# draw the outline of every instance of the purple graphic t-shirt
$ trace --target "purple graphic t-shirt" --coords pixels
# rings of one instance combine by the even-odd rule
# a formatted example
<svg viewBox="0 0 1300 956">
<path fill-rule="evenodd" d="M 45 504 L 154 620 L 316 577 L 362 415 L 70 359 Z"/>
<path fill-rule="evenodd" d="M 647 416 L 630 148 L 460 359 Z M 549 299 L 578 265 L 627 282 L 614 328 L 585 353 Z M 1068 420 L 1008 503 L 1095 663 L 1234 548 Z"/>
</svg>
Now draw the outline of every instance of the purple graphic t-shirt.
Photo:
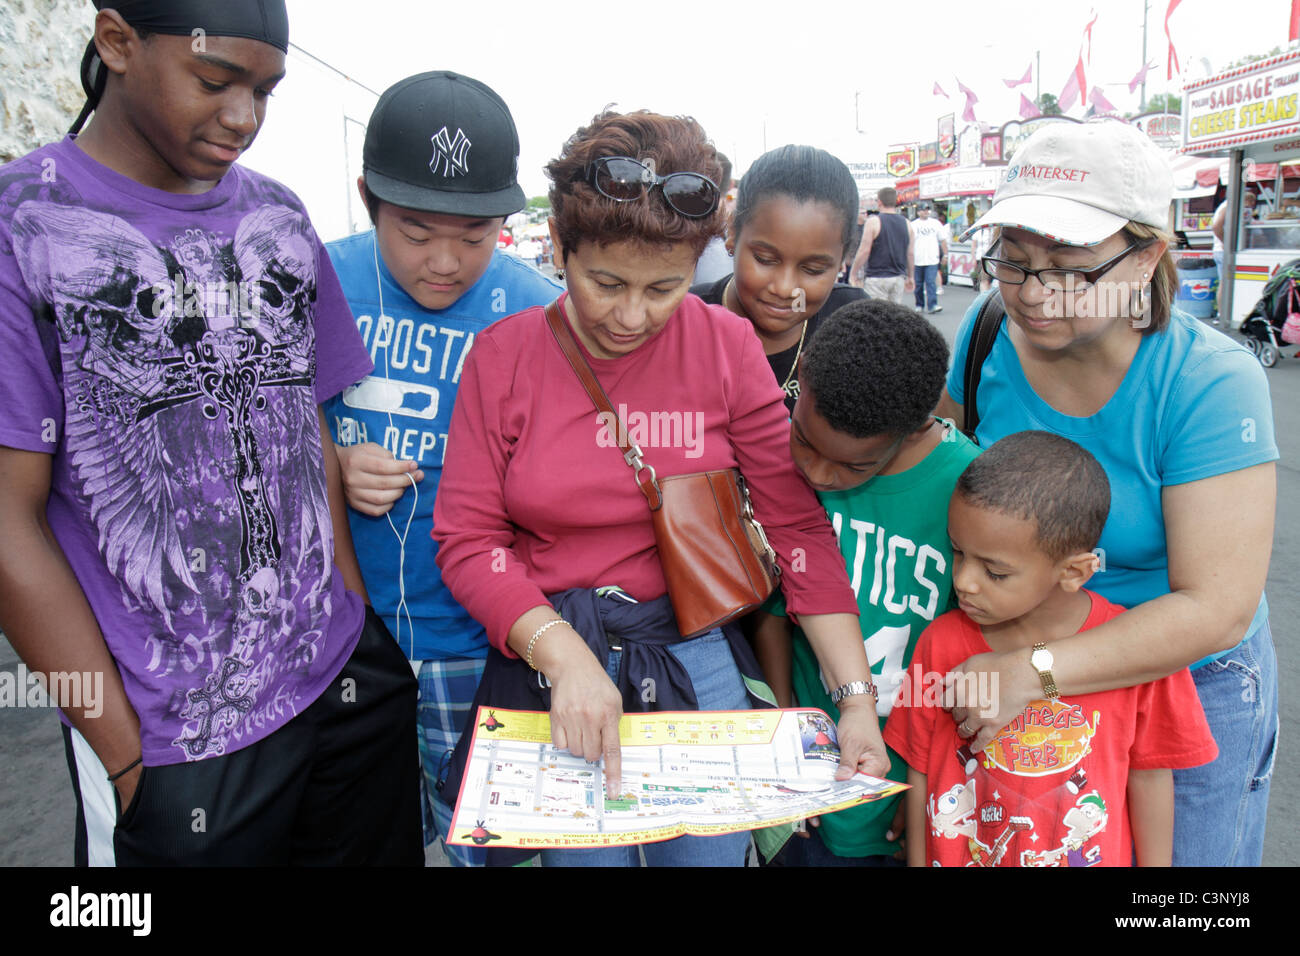
<svg viewBox="0 0 1300 956">
<path fill-rule="evenodd" d="M 309 706 L 338 674 L 357 642 L 364 609 L 333 566 L 334 547 L 316 406 L 369 373 L 372 366 L 327 256 L 298 198 L 280 184 L 236 166 L 207 194 L 177 195 L 145 187 L 89 159 L 69 137 L 0 169 L 0 445 L 54 455 L 47 518 L 92 608 L 140 719 L 144 761 L 157 766 L 232 752 L 267 736 Z"/>
</svg>

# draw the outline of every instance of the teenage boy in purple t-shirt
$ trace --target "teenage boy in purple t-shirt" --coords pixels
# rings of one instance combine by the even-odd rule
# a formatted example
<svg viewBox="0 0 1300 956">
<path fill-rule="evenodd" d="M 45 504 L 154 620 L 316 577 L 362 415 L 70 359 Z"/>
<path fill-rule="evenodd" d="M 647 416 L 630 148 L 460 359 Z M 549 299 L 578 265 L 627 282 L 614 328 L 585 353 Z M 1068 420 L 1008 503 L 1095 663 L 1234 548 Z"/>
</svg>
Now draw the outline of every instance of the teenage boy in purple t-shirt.
<svg viewBox="0 0 1300 956">
<path fill-rule="evenodd" d="M 45 674 L 102 674 L 102 700 L 58 700 L 78 806 L 78 864 L 422 863 L 414 729 L 416 685 L 400 651 L 367 605 L 348 530 L 336 457 L 318 405 L 372 370 L 334 272 L 298 198 L 279 184 L 234 164 L 261 126 L 269 93 L 283 75 L 288 23 L 283 0 L 96 0 L 95 49 L 83 76 L 95 117 L 85 131 L 0 168 L 0 450 L 0 625 L 28 667 Z"/>
</svg>

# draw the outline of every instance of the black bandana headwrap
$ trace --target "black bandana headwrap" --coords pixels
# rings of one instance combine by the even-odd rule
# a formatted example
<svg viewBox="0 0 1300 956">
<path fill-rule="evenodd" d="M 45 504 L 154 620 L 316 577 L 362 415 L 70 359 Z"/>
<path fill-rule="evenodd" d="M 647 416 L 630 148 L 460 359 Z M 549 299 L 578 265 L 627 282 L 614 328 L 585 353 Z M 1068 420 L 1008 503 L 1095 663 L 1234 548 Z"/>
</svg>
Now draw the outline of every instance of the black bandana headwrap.
<svg viewBox="0 0 1300 956">
<path fill-rule="evenodd" d="M 94 0 L 96 9 L 114 9 L 133 27 L 152 33 L 191 36 L 195 29 L 201 29 L 206 35 L 250 38 L 272 45 L 284 52 L 288 50 L 288 18 L 284 0 Z M 88 98 L 85 106 L 69 131 L 75 134 L 80 130 L 102 96 L 107 76 L 92 38 L 83 57 L 81 68 L 81 81 Z"/>
</svg>

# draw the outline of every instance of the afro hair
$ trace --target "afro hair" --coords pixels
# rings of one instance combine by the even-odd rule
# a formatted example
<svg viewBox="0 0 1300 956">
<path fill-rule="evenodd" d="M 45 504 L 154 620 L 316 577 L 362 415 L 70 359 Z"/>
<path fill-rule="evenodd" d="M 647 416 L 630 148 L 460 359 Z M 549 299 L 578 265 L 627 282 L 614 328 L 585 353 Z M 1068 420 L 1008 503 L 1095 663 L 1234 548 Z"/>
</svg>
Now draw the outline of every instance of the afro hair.
<svg viewBox="0 0 1300 956">
<path fill-rule="evenodd" d="M 811 392 L 815 409 L 833 429 L 860 439 L 882 434 L 901 436 L 923 428 L 940 400 L 948 368 L 949 352 L 942 334 L 914 310 L 885 301 L 864 298 L 841 307 L 821 324 L 802 358 L 800 368 L 801 392 Z"/>
</svg>

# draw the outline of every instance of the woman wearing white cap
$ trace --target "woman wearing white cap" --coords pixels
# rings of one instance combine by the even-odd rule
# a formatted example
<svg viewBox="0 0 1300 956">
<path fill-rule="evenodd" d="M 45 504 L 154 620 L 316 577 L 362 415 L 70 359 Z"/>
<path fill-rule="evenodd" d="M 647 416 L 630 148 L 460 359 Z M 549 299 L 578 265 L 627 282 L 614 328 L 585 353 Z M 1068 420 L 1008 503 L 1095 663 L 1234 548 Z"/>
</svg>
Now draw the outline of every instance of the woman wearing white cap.
<svg viewBox="0 0 1300 956">
<path fill-rule="evenodd" d="M 1015 155 L 990 210 L 973 228 L 996 227 L 995 242 L 983 267 L 999 283 L 1006 317 L 984 362 L 971 417 L 983 446 L 1022 429 L 1046 429 L 1076 440 L 1102 461 L 1112 485 L 1112 509 L 1098 549 L 1102 567 L 1089 586 L 1131 611 L 1102 626 L 1051 644 L 1051 661 L 1024 653 L 978 655 L 962 669 L 995 673 L 1000 694 L 998 713 L 988 716 L 958 707 L 952 715 L 981 748 L 1054 679 L 1062 696 L 1137 685 L 1189 665 L 1221 754 L 1213 764 L 1175 773 L 1175 865 L 1258 865 L 1261 855 L 1277 724 L 1276 667 L 1264 588 L 1274 530 L 1276 448 L 1267 382 L 1253 356 L 1226 336 L 1172 308 L 1177 281 L 1166 230 L 1173 183 L 1159 151 L 1142 133 L 1116 120 L 1084 124 L 1057 123 L 1032 135 Z M 980 299 L 962 325 L 940 414 L 966 421 L 965 367 Z"/>
</svg>

